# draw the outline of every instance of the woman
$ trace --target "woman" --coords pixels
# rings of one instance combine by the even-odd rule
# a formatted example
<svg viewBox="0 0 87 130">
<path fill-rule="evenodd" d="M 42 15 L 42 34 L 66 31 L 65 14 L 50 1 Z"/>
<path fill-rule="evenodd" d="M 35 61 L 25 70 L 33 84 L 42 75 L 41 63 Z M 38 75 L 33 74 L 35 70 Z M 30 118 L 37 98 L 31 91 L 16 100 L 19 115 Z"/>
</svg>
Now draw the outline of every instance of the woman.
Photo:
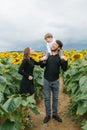
<svg viewBox="0 0 87 130">
<path fill-rule="evenodd" d="M 21 81 L 20 88 L 20 92 L 21 94 L 25 93 L 29 93 L 31 95 L 35 94 L 34 93 L 34 81 L 33 83 L 34 76 L 33 75 L 34 65 L 38 65 L 41 63 L 39 62 L 34 61 L 31 57 L 33 50 L 30 48 L 28 47 L 24 49 L 24 53 L 23 60 L 19 68 L 18 73 L 22 75 L 23 77 Z"/>
</svg>

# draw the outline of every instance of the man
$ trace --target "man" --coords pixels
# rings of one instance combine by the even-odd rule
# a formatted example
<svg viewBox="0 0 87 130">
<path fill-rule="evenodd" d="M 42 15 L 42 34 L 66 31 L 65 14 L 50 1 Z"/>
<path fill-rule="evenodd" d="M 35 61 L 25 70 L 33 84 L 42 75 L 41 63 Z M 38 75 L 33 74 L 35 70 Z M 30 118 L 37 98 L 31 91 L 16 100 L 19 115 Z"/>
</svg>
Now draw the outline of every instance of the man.
<svg viewBox="0 0 87 130">
<path fill-rule="evenodd" d="M 59 44 L 62 41 L 57 40 L 59 41 L 53 43 L 51 51 L 52 51 L 49 55 L 46 61 L 42 61 L 42 63 L 41 67 L 45 67 L 44 74 L 44 98 L 46 110 L 46 117 L 45 117 L 43 122 L 46 123 L 50 120 L 51 116 L 51 105 L 50 100 L 51 92 L 52 90 L 52 117 L 59 122 L 62 122 L 62 119 L 57 115 L 58 111 L 57 112 L 58 104 L 58 100 L 59 84 L 59 79 L 60 67 L 65 71 L 67 68 L 68 64 L 67 60 L 65 56 L 61 56 L 63 57 L 61 59 L 58 53 L 60 49 Z"/>
</svg>

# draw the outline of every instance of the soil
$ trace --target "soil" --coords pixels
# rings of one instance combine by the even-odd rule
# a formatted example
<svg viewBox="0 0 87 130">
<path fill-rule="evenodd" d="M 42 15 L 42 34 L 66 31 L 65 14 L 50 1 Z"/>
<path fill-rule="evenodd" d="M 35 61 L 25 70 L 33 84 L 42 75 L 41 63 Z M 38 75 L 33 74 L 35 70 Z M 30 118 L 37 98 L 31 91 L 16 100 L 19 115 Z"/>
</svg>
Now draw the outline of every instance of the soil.
<svg viewBox="0 0 87 130">
<path fill-rule="evenodd" d="M 58 108 L 58 113 L 62 119 L 63 121 L 64 122 L 60 123 L 53 119 L 49 119 L 51 120 L 49 122 L 44 124 L 43 121 L 43 120 L 45 116 L 45 109 L 44 100 L 41 101 L 37 106 L 37 107 L 40 112 L 40 114 L 38 115 L 36 115 L 32 113 L 32 121 L 34 126 L 32 127 L 34 128 L 26 128 L 26 130 L 82 130 L 80 124 L 81 123 L 76 123 L 76 121 L 72 121 L 71 118 L 68 117 L 67 114 L 66 115 L 68 109 L 69 103 L 70 100 L 68 95 L 64 93 L 63 92 L 63 82 L 61 77 L 60 80 L 60 85 L 59 96 L 58 105 L 59 103 Z"/>
</svg>

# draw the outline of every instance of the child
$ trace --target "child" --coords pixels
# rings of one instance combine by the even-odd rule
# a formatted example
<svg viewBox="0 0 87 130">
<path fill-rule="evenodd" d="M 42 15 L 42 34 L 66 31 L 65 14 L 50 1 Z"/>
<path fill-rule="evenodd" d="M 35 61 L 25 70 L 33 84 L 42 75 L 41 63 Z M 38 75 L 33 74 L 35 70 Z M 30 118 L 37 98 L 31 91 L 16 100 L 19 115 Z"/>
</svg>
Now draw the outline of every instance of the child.
<svg viewBox="0 0 87 130">
<path fill-rule="evenodd" d="M 47 33 L 44 37 L 45 41 L 47 42 L 46 46 L 47 48 L 47 52 L 50 53 L 51 51 L 52 46 L 55 40 L 53 37 L 54 36 L 50 33 Z"/>
<path fill-rule="evenodd" d="M 55 39 L 54 39 L 52 34 L 51 33 L 47 33 L 46 35 L 45 33 L 44 39 L 46 42 L 46 46 L 47 50 L 44 55 L 41 59 L 42 60 L 46 60 L 51 52 L 51 50 L 52 46 L 55 41 Z"/>
<path fill-rule="evenodd" d="M 42 57 L 41 60 L 46 60 L 51 52 L 51 50 L 52 46 L 55 41 L 57 42 L 60 43 L 59 46 L 60 50 L 59 48 L 59 55 L 61 59 L 62 54 L 61 49 L 62 51 L 63 43 L 62 42 L 58 42 L 60 40 L 56 40 L 54 39 L 52 34 L 51 33 L 47 33 L 44 37 L 45 41 L 47 42 L 46 47 L 47 45 L 47 51 L 45 55 L 45 56 Z"/>
</svg>

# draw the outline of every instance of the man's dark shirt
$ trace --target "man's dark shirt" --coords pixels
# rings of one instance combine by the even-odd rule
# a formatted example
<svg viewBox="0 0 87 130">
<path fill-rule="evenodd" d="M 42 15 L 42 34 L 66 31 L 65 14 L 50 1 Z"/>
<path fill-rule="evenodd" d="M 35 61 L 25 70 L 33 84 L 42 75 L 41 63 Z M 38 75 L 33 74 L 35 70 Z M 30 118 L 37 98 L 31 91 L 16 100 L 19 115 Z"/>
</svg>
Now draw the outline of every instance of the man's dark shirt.
<svg viewBox="0 0 87 130">
<path fill-rule="evenodd" d="M 49 81 L 54 81 L 58 79 L 59 78 L 60 68 L 64 70 L 65 71 L 67 69 L 68 63 L 67 61 L 63 60 L 60 59 L 59 54 L 55 54 L 57 55 L 49 55 L 48 59 L 45 61 L 43 61 L 41 67 L 45 67 L 44 74 L 44 78 L 48 80 Z"/>
</svg>

